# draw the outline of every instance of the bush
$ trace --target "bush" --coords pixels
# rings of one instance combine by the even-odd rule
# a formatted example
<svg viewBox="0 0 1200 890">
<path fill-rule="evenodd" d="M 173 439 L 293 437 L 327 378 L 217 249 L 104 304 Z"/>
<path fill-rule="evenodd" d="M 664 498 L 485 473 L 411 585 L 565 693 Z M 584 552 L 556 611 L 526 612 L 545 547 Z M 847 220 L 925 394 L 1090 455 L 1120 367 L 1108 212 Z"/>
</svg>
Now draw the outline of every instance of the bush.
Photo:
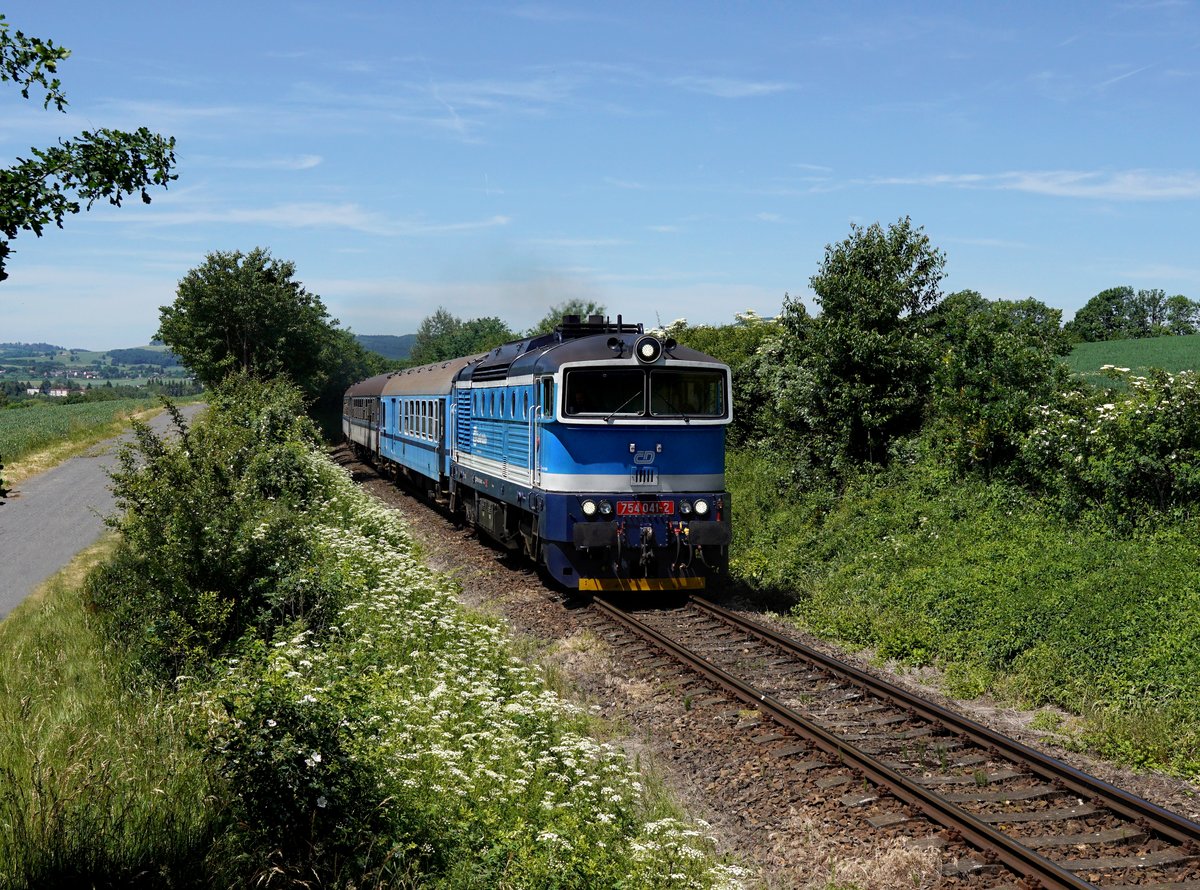
<svg viewBox="0 0 1200 890">
<path fill-rule="evenodd" d="M 1126 369 L 1107 368 L 1110 378 L 1128 383 L 1128 388 L 1121 393 L 1064 392 L 1056 401 L 1036 408 L 1037 426 L 1023 439 L 1022 456 L 1026 472 L 1072 517 L 1093 510 L 1109 524 L 1126 531 L 1156 515 L 1184 519 L 1193 516 L 1200 498 L 1200 375 L 1191 370 L 1174 374 L 1154 369 L 1146 376 L 1129 377 Z"/>
<path fill-rule="evenodd" d="M 305 615 L 317 628 L 336 611 L 340 579 L 322 576 L 316 547 L 304 534 L 304 510 L 320 502 L 329 474 L 308 459 L 317 434 L 303 414 L 300 394 L 284 383 L 260 384 L 241 377 L 213 392 L 208 413 L 190 430 L 172 405 L 177 438 L 160 440 L 144 424 L 135 424 L 136 443 L 123 449 L 112 477 L 117 503 L 125 512 L 109 522 L 123 534 L 116 556 L 89 579 L 89 593 L 115 636 L 131 649 L 136 661 L 162 679 L 201 668 L 206 661 L 229 648 L 254 625 L 268 634 L 275 625 Z"/>
<path fill-rule="evenodd" d="M 451 589 L 415 560 L 412 545 L 393 515 L 343 480 L 328 490 L 326 509 L 308 528 L 321 541 L 325 570 L 343 579 L 346 600 L 324 635 L 293 627 L 270 644 L 256 643 L 230 662 L 223 676 L 197 690 L 194 698 L 207 726 L 207 745 L 232 794 L 239 830 L 224 851 L 235 870 L 265 881 L 267 874 L 336 884 L 412 880 L 431 887 L 710 886 L 727 884 L 733 872 L 712 866 L 696 830 L 671 818 L 648 821 L 636 773 L 620 751 L 587 738 L 581 716 L 543 687 L 535 672 L 512 657 L 498 629 L 466 614 L 454 601 Z"/>
</svg>

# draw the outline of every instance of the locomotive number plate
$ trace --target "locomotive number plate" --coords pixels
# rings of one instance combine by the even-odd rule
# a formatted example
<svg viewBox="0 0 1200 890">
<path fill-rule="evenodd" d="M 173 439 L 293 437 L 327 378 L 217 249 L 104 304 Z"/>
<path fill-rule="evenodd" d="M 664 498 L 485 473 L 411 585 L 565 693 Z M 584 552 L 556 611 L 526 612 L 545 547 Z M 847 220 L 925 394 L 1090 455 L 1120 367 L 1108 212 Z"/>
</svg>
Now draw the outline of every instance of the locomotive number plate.
<svg viewBox="0 0 1200 890">
<path fill-rule="evenodd" d="M 616 515 L 636 516 L 641 515 L 674 515 L 674 502 L 667 500 L 660 501 L 617 501 Z"/>
</svg>

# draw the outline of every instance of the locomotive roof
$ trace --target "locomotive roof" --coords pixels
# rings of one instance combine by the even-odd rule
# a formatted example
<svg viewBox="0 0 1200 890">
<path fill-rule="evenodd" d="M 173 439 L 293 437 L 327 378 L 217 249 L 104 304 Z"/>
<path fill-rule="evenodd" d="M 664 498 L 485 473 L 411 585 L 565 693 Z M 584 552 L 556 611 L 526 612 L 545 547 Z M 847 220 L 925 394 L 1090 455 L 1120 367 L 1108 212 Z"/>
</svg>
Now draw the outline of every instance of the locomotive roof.
<svg viewBox="0 0 1200 890">
<path fill-rule="evenodd" d="M 480 362 L 464 369 L 459 377 L 482 382 L 553 372 L 567 363 L 604 360 L 627 360 L 632 364 L 638 364 L 633 353 L 634 344 L 644 333 L 642 324 L 624 323 L 619 315 L 616 322 L 601 316 L 590 316 L 586 321 L 577 316 L 564 316 L 563 322 L 554 332 L 504 344 L 493 349 Z M 666 360 L 717 363 L 713 357 L 678 344 L 666 354 Z M 621 340 L 624 346 L 615 350 L 607 346 L 610 338 Z"/>
<path fill-rule="evenodd" d="M 632 365 L 639 365 L 634 352 L 635 337 L 625 337 L 623 348 L 614 349 L 608 346 L 608 337 L 599 335 L 566 342 L 543 352 L 518 368 L 514 364 L 513 373 L 550 373 L 567 363 L 604 360 L 627 361 Z M 674 361 L 685 361 L 716 362 L 713 358 L 690 348 L 677 345 L 669 352 L 664 353 L 667 365 Z"/>
</svg>

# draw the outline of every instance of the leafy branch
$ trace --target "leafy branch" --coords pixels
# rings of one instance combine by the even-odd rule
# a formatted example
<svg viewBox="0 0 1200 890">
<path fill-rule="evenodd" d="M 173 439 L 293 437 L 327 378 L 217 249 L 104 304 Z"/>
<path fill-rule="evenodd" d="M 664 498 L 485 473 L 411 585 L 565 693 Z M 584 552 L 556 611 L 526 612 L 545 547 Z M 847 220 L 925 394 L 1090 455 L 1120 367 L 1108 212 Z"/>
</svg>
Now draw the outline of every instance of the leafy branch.
<svg viewBox="0 0 1200 890">
<path fill-rule="evenodd" d="M 61 112 L 68 103 L 60 88 L 62 83 L 55 77 L 47 77 L 57 72 L 57 63 L 71 55 L 68 49 L 54 45 L 53 41 L 28 36 L 19 30 L 9 34 L 9 26 L 4 15 L 0 13 L 0 80 L 15 82 L 20 85 L 23 98 L 28 99 L 30 88 L 38 84 L 46 90 L 43 107 L 48 108 L 52 101 Z"/>
<path fill-rule="evenodd" d="M 102 200 L 119 207 L 127 196 L 139 193 L 143 203 L 150 203 L 149 186 L 166 187 L 175 178 L 175 138 L 160 136 L 143 127 L 134 132 L 103 128 L 85 132 L 48 149 L 31 148 L 32 156 L 0 171 L 0 282 L 8 277 L 4 267 L 11 250 L 10 243 L 22 231 L 31 231 L 39 238 L 49 223 L 62 227 L 64 219 Z M 44 108 L 53 105 L 62 112 L 67 103 L 56 76 L 58 62 L 70 56 L 69 50 L 18 31 L 11 32 L 4 16 L 0 14 L 0 80 L 16 82 L 27 100 L 32 86 L 45 88 Z"/>
</svg>

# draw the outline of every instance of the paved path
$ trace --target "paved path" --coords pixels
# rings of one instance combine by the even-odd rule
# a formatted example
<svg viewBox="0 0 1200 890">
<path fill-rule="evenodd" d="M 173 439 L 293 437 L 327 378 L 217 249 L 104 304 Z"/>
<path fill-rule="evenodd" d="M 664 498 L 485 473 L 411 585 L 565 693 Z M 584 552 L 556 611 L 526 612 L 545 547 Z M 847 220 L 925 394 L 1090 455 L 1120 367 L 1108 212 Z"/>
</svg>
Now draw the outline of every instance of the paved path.
<svg viewBox="0 0 1200 890">
<path fill-rule="evenodd" d="M 73 458 L 48 471 L 15 485 L 9 499 L 0 506 L 0 620 L 4 617 L 46 579 L 69 563 L 78 552 L 98 539 L 104 530 L 103 517 L 115 509 L 106 469 L 116 464 L 116 443 L 130 439 L 127 434 L 90 449 L 85 455 Z M 160 434 L 167 429 L 171 418 L 163 411 L 152 420 L 151 427 Z M 182 407 L 185 418 L 192 418 L 203 405 L 193 404 Z"/>
</svg>

